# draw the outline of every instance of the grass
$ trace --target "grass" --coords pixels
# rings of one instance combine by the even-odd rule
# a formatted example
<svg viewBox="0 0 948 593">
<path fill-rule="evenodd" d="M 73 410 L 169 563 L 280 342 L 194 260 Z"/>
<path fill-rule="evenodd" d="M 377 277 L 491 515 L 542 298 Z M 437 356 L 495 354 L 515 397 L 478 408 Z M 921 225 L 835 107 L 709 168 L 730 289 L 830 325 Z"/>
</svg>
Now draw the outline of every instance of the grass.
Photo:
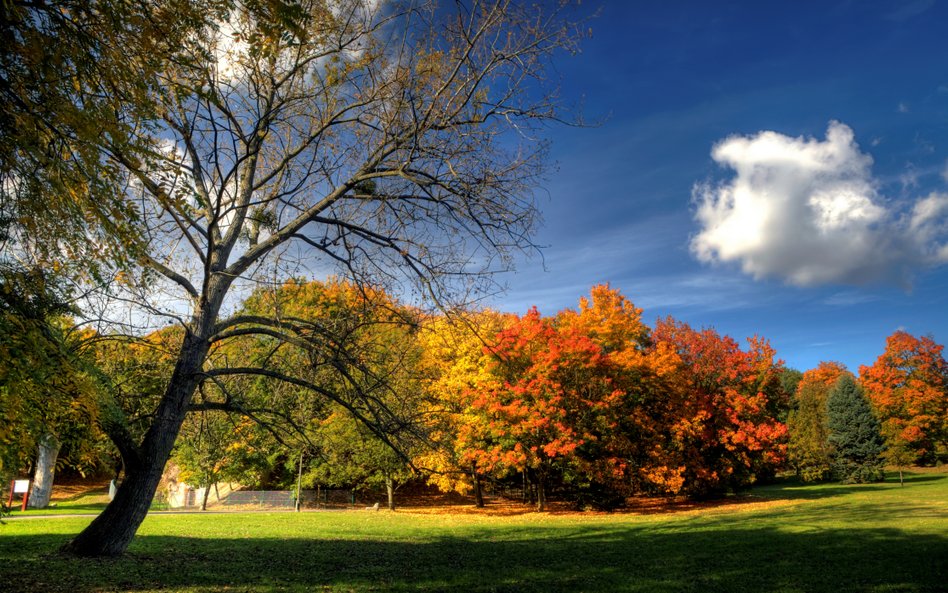
<svg viewBox="0 0 948 593">
<path fill-rule="evenodd" d="M 175 592 L 376 591 L 543 591 L 642 591 L 910 592 L 943 591 L 948 580 L 948 473 L 909 473 L 904 489 L 895 481 L 861 486 L 783 484 L 756 489 L 750 498 L 728 500 L 726 504 L 658 513 L 606 514 L 585 513 L 492 515 L 436 512 L 327 512 L 149 516 L 125 558 L 114 560 L 82 560 L 59 557 L 54 551 L 87 523 L 89 518 L 57 518 L 11 521 L 0 527 L 0 582 L 11 591 L 171 591 Z"/>
</svg>

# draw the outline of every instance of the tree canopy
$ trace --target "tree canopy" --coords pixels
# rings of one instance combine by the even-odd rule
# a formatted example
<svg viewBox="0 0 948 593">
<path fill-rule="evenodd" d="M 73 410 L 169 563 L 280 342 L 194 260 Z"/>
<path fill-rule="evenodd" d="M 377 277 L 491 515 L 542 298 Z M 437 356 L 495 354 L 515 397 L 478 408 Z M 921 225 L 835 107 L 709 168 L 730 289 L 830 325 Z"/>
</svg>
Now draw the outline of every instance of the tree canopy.
<svg viewBox="0 0 948 593">
<path fill-rule="evenodd" d="M 137 5 L 113 2 L 44 5 L 5 3 L 5 81 L 4 142 L 15 148 L 4 165 L 4 199 L 18 251 L 48 260 L 87 257 L 84 314 L 104 334 L 126 333 L 135 336 L 170 322 L 179 332 L 162 392 L 137 399 L 152 402 L 140 434 L 114 405 L 105 425 L 122 456 L 127 475 L 111 505 L 66 548 L 81 556 L 121 554 L 142 521 L 194 395 L 237 375 L 261 376 L 261 370 L 212 358 L 220 343 L 239 333 L 326 349 L 335 343 L 334 330 L 273 315 L 249 319 L 236 305 L 258 285 L 278 286 L 291 276 L 342 273 L 360 286 L 397 290 L 408 298 L 445 304 L 492 287 L 492 273 L 510 267 L 513 253 L 529 248 L 538 217 L 532 195 L 543 174 L 546 152 L 540 127 L 563 113 L 546 73 L 554 54 L 573 50 L 579 36 L 563 5 L 529 5 L 507 0 L 451 4 L 362 1 L 234 2 L 182 3 L 171 1 Z M 26 213 L 54 195 L 53 216 L 28 227 Z M 312 392 L 316 383 L 264 368 L 266 377 Z M 55 254 L 33 248 L 54 236 Z M 40 224 L 51 217 L 63 220 L 60 228 Z M 322 387 L 325 398 L 345 399 Z M 40 76 L 40 94 L 29 88 Z M 50 64 L 31 75 L 34 65 Z"/>
</svg>

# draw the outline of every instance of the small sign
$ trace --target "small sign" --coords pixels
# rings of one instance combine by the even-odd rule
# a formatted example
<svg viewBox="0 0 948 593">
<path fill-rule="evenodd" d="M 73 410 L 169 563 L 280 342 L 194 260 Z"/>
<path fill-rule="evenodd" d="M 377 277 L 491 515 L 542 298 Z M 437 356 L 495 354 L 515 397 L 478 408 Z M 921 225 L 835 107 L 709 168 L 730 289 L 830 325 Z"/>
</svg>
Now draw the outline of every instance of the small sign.
<svg viewBox="0 0 948 593">
<path fill-rule="evenodd" d="M 14 486 L 13 493 L 20 494 L 26 494 L 29 490 L 29 480 L 14 480 Z"/>
</svg>

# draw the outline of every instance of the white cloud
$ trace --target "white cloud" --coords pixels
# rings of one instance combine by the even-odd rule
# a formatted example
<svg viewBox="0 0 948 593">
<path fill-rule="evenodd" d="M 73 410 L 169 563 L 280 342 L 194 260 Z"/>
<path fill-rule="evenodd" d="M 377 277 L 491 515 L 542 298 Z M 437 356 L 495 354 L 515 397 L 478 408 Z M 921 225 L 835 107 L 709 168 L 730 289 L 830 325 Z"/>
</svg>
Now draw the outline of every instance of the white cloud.
<svg viewBox="0 0 948 593">
<path fill-rule="evenodd" d="M 907 286 L 915 269 L 948 262 L 948 246 L 943 243 L 948 212 L 948 194 L 933 194 L 919 201 L 907 212 L 901 213 L 887 207 L 871 174 L 872 158 L 861 151 L 849 126 L 831 121 L 825 139 L 795 138 L 767 130 L 751 136 L 730 136 L 713 147 L 713 160 L 734 170 L 736 176 L 722 184 L 697 184 L 693 192 L 700 232 L 692 238 L 691 249 L 698 259 L 705 262 L 737 262 L 744 272 L 756 278 L 777 278 L 802 286 L 836 283 L 856 285 L 891 280 Z"/>
</svg>

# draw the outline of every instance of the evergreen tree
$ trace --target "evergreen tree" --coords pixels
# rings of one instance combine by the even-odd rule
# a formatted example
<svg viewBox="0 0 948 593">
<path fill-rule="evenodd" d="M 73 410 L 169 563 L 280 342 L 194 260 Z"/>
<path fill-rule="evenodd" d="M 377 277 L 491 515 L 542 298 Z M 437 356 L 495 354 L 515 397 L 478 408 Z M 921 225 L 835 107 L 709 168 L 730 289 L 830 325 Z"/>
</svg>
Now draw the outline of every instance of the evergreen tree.
<svg viewBox="0 0 948 593">
<path fill-rule="evenodd" d="M 828 412 L 829 440 L 835 449 L 834 474 L 845 483 L 859 483 L 883 480 L 884 475 L 881 458 L 883 451 L 883 441 L 880 430 L 880 423 L 873 413 L 868 401 L 851 375 L 842 375 L 830 393 L 827 403 Z"/>
</svg>

